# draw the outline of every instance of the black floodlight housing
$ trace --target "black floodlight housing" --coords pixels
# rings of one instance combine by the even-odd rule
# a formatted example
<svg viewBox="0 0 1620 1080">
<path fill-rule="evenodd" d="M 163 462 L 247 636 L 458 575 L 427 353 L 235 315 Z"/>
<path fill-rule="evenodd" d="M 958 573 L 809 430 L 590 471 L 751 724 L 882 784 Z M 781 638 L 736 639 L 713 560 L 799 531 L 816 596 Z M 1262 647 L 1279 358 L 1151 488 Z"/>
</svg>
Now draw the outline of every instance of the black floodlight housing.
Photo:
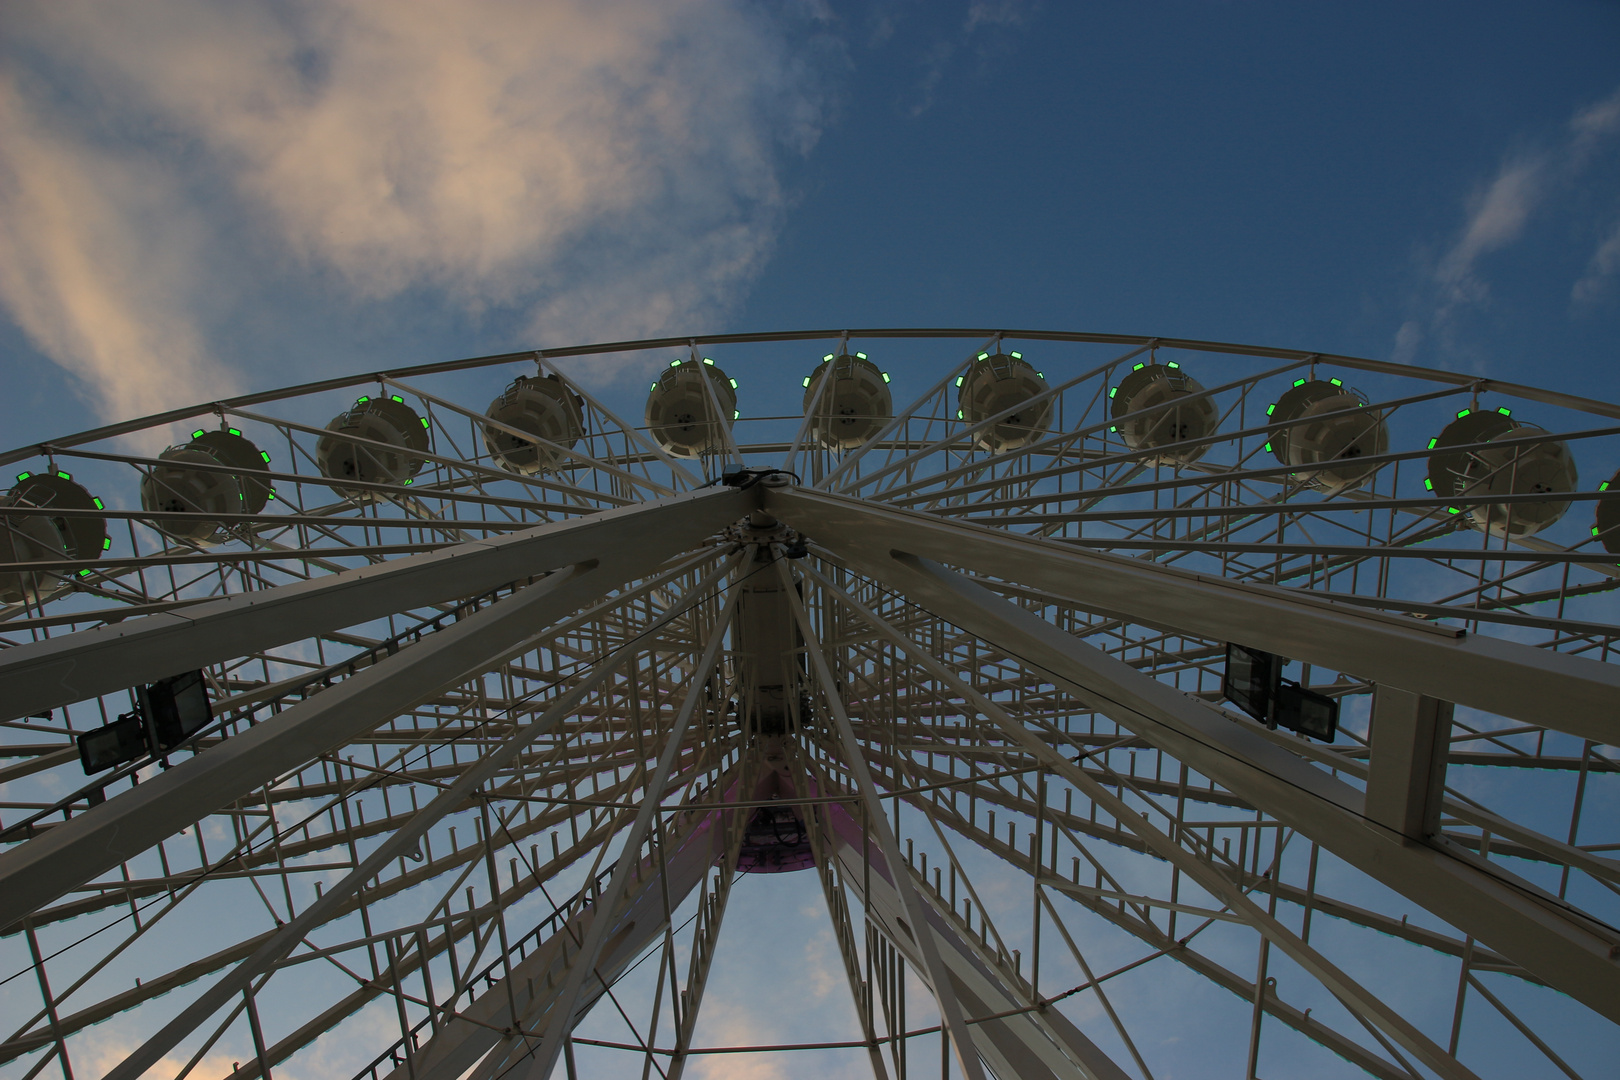
<svg viewBox="0 0 1620 1080">
<path fill-rule="evenodd" d="M 1275 721 L 1277 725 L 1324 742 L 1333 742 L 1336 737 L 1339 708 L 1338 700 L 1290 682 L 1285 682 L 1280 685 L 1276 701 Z"/>
<path fill-rule="evenodd" d="M 1222 694 L 1256 720 L 1273 729 L 1279 726 L 1322 741 L 1331 742 L 1336 738 L 1339 704 L 1335 699 L 1282 679 L 1285 657 L 1228 643 Z"/>
<path fill-rule="evenodd" d="M 1269 653 L 1230 643 L 1227 647 L 1226 663 L 1222 686 L 1223 695 L 1256 720 L 1272 727 L 1276 726 L 1270 715 L 1281 681 L 1283 658 Z"/>
<path fill-rule="evenodd" d="M 147 754 L 148 748 L 146 728 L 143 718 L 137 713 L 128 713 L 101 727 L 81 734 L 77 741 L 82 765 L 87 775 L 115 767 L 137 759 Z"/>
<path fill-rule="evenodd" d="M 174 748 L 211 721 L 212 716 L 202 672 L 198 670 L 177 675 L 138 689 L 137 694 L 141 710 L 146 719 L 152 743 L 158 753 Z"/>
</svg>

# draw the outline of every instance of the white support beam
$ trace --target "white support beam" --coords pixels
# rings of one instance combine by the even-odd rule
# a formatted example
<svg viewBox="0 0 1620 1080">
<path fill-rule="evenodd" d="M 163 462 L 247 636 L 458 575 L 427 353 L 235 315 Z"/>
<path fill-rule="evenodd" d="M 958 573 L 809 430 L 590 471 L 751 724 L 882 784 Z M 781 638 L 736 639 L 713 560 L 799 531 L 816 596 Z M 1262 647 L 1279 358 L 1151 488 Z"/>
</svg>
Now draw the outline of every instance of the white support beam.
<svg viewBox="0 0 1620 1080">
<path fill-rule="evenodd" d="M 643 541 L 640 521 L 633 516 L 618 519 L 615 534 L 597 536 L 600 560 L 561 571 L 440 631 L 198 755 L 0 855 L 0 928 L 8 927 L 38 907 L 144 851 L 159 840 L 417 705 L 442 689 L 488 669 L 514 648 L 522 649 L 536 632 L 621 584 L 654 571 L 670 549 Z M 699 523 L 685 522 L 690 529 L 708 525 L 702 503 L 682 507 Z M 678 532 L 668 540 L 677 544 L 683 539 Z"/>
<path fill-rule="evenodd" d="M 1419 620 L 1331 603 L 1297 590 L 1240 583 L 1138 560 L 1080 550 L 1064 544 L 801 488 L 766 489 L 765 509 L 812 539 L 834 540 L 840 553 L 882 566 L 896 550 L 1042 589 L 1088 610 L 1136 623 L 1242 644 L 1584 738 L 1600 744 L 1620 745 L 1620 666 L 1499 639 L 1470 634 Z"/>
<path fill-rule="evenodd" d="M 172 767 L 0 855 L 0 928 L 9 928 L 37 908 L 130 859 L 183 828 L 372 729 L 441 690 L 483 670 L 489 657 L 522 635 L 533 619 L 560 616 L 592 598 L 604 582 L 596 568 L 580 567 L 551 576 L 233 737 Z"/>
<path fill-rule="evenodd" d="M 713 889 L 702 896 L 697 924 L 692 931 L 687 979 L 684 988 L 675 983 L 673 969 L 667 977 L 675 1032 L 675 1052 L 668 1063 L 665 1080 L 681 1080 L 696 1027 L 730 897 L 737 875 L 737 866 L 753 809 L 716 813 L 709 820 L 711 861 L 716 871 Z M 736 801 L 746 801 L 754 771 L 745 757 L 737 765 Z M 685 882 L 677 880 L 677 887 L 666 890 L 666 913 L 680 908 L 685 893 L 677 896 L 678 887 Z M 663 877 L 676 879 L 676 863 L 685 856 L 680 849 L 664 860 Z M 672 931 L 667 916 L 663 926 L 667 948 L 672 942 Z M 710 866 L 703 865 L 700 876 L 707 880 Z M 657 1031 L 655 1024 L 647 1039 L 653 1040 Z M 723 781 L 715 789 L 725 791 Z"/>
<path fill-rule="evenodd" d="M 1121 725 L 1413 901 L 1610 1019 L 1620 1021 L 1620 934 L 1465 848 L 1440 841 L 1417 846 L 1366 817 L 1363 794 L 1298 756 L 1244 728 L 1213 707 L 1139 671 L 940 565 L 908 556 L 887 557 L 873 564 L 851 554 L 847 560 L 863 573 L 900 590 L 912 601 L 1036 668 Z M 1051 749 L 1030 735 L 1031 750 L 1051 757 Z M 1065 779 L 1079 773 L 1063 761 Z"/>
<path fill-rule="evenodd" d="M 805 807 L 806 825 L 815 864 L 814 870 L 818 877 L 846 976 L 846 983 L 865 1041 L 873 1080 L 890 1080 L 881 1049 L 882 1040 L 877 1031 L 871 1006 L 872 986 L 862 975 L 844 882 L 835 870 L 831 848 L 836 841 L 823 815 L 818 822 L 812 807 Z M 859 874 L 863 866 L 858 856 L 854 872 Z"/>
<path fill-rule="evenodd" d="M 333 885 L 244 961 L 223 977 L 108 1074 L 106 1080 L 133 1080 L 143 1075 L 187 1035 L 293 950 L 306 935 L 338 914 L 348 902 L 391 863 L 415 849 L 429 829 L 447 815 L 467 805 L 481 788 L 514 762 L 527 747 L 568 717 L 582 700 L 613 675 L 640 646 L 635 642 L 621 647 L 560 696 L 543 714 L 488 752 L 400 828 L 391 833 L 356 868 Z M 653 624 L 667 623 L 710 592 L 732 568 L 728 565 L 714 572 Z"/>
<path fill-rule="evenodd" d="M 587 983 L 583 1009 L 591 1007 L 637 958 L 666 931 L 665 902 L 677 909 L 698 887 L 717 859 L 725 854 L 720 827 L 725 811 L 714 812 L 682 822 L 661 876 L 650 873 L 638 880 L 616 916 L 598 900 L 585 906 L 472 1003 L 447 1017 L 409 1065 L 401 1063 L 384 1080 L 460 1080 L 481 1063 L 492 1069 L 509 1063 L 509 1057 L 524 1051 L 523 1039 L 534 1034 L 536 1024 L 547 1023 L 562 991 L 565 977 L 592 922 L 600 920 L 612 923 L 593 969 L 595 979 Z M 514 1018 L 511 1007 L 514 1000 L 519 1014 Z"/>
<path fill-rule="evenodd" d="M 1255 902 L 1244 887 L 1192 853 L 1100 781 L 1086 774 L 1078 765 L 951 671 L 946 665 L 844 591 L 822 578 L 822 584 L 917 664 L 997 726 L 1003 734 L 1079 790 L 1143 842 L 1145 848 L 1174 865 L 1290 957 L 1351 1010 L 1382 1029 L 1443 1077 L 1472 1080 L 1474 1075 L 1386 1003 L 1381 1001 Z M 1001 604 L 1057 638 L 1075 641 L 1037 618 L 940 568 L 931 568 L 956 579 L 952 584 L 975 592 L 990 605 Z M 1148 717 L 1130 711 L 1140 699 L 1128 689 L 1114 688 L 1129 701 L 1109 700 L 1113 714 L 1123 711 L 1137 721 Z M 1143 680 L 1174 698 L 1183 696 L 1100 652 L 1103 659 L 1129 671 L 1131 679 Z M 919 585 L 930 602 L 945 603 L 947 598 L 929 587 L 925 574 L 920 581 L 907 581 L 906 585 Z M 1058 677 L 1057 683 L 1079 691 L 1079 684 Z M 997 638 L 980 634 L 994 645 Z"/>
<path fill-rule="evenodd" d="M 1366 794 L 1366 816 L 1412 841 L 1422 841 L 1439 834 L 1452 712 L 1452 704 L 1381 684 L 1373 692 L 1371 743 Z"/>
<path fill-rule="evenodd" d="M 818 637 L 796 587 L 785 560 L 778 559 L 778 567 L 792 611 L 800 629 L 813 678 L 819 684 L 849 770 L 866 808 L 866 824 L 886 865 L 893 868 L 892 883 L 907 921 L 900 926 L 926 927 L 928 907 L 904 873 L 900 849 L 845 708 L 838 685 L 829 668 Z M 929 933 L 914 934 L 916 946 L 915 967 L 931 986 L 963 1080 L 986 1080 L 984 1069 L 936 941 Z"/>
<path fill-rule="evenodd" d="M 934 944 L 953 994 L 968 1013 L 975 1046 L 1000 1080 L 1129 1080 L 1129 1075 L 1100 1048 L 1054 1009 L 1028 1009 L 1028 991 L 1008 986 L 1008 976 L 986 962 L 931 899 L 925 904 L 925 919 L 920 925 L 906 920 L 899 890 L 890 880 L 897 877 L 879 853 L 863 853 L 835 834 L 840 874 L 887 937 L 937 995 L 922 959 L 919 939 L 901 927 L 921 925 Z M 903 862 L 896 868 L 909 889 L 926 896 Z M 862 873 L 864 859 L 871 859 L 873 874 Z"/>
<path fill-rule="evenodd" d="M 612 877 L 596 903 L 601 915 L 593 919 L 568 969 L 562 989 L 548 1013 L 541 1038 L 513 1064 L 513 1070 L 527 1058 L 520 1075 L 528 1080 L 548 1080 L 580 1013 L 587 981 L 595 971 L 621 898 L 628 896 L 633 883 L 642 873 L 641 848 L 658 819 L 669 779 L 679 758 L 685 734 L 698 708 L 706 702 L 706 688 L 725 640 L 725 634 L 743 590 L 733 587 L 710 630 L 703 653 L 691 671 L 685 696 L 645 790 L 635 819 L 625 836 Z M 745 550 L 750 559 L 756 549 L 752 545 Z"/>
<path fill-rule="evenodd" d="M 620 508 L 283 586 L 251 592 L 22 645 L 0 652 L 0 720 L 12 719 L 432 603 L 463 599 L 505 584 L 567 566 L 646 546 L 646 537 L 657 537 L 660 551 L 681 551 L 748 513 L 757 503 L 758 495 L 722 487 Z"/>
</svg>

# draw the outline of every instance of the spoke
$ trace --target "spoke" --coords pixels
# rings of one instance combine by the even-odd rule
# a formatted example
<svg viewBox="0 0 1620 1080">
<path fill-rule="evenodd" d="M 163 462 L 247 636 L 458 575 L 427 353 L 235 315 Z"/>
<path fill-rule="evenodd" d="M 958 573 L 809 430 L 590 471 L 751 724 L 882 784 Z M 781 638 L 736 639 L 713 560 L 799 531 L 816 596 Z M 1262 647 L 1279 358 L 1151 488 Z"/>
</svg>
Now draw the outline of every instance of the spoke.
<svg viewBox="0 0 1620 1080">
<path fill-rule="evenodd" d="M 856 609 L 868 623 L 910 654 L 912 660 L 930 670 L 938 678 L 953 683 L 953 688 L 1008 735 L 1121 821 L 1126 821 L 1145 843 L 1230 906 L 1282 950 L 1362 1015 L 1375 1018 L 1380 1027 L 1442 1075 L 1463 1078 L 1473 1075 L 1421 1033 L 1247 898 L 1224 877 L 1210 873 L 1207 867 L 1186 855 L 1179 845 L 1126 806 L 1122 800 L 1086 776 L 969 686 L 956 680 L 946 669 L 844 593 L 839 598 Z"/>
<path fill-rule="evenodd" d="M 924 929 L 928 925 L 921 899 L 900 872 L 903 860 L 848 717 L 807 612 L 798 597 L 786 562 L 777 562 L 789 602 L 806 646 L 806 653 L 823 700 L 837 728 L 844 759 L 865 805 L 867 828 L 871 831 L 890 874 L 898 876 L 892 883 L 911 926 L 917 928 L 916 939 L 926 975 L 932 987 L 960 1070 L 965 1080 L 985 1080 L 984 1072 L 935 941 Z"/>
<path fill-rule="evenodd" d="M 698 708 L 724 639 L 724 631 L 731 619 L 743 590 L 732 588 L 710 632 L 703 655 L 694 668 L 681 709 L 676 718 L 667 745 L 648 784 L 641 807 L 625 840 L 608 887 L 596 902 L 604 912 L 613 910 L 630 885 L 674 766 L 679 743 Z M 610 919 L 604 913 L 593 920 L 571 964 L 562 991 L 549 1011 L 546 1026 L 538 1044 L 521 1055 L 529 1060 L 522 1074 L 540 1080 L 549 1077 L 572 1027 L 586 979 L 595 967 L 610 926 Z"/>
</svg>

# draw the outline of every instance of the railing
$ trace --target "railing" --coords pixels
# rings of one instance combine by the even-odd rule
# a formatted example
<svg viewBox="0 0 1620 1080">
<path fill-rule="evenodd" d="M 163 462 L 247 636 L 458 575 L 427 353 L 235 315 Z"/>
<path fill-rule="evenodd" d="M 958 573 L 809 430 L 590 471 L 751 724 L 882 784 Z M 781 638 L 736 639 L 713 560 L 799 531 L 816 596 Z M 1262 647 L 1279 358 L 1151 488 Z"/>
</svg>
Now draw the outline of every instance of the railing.
<svg viewBox="0 0 1620 1080">
<path fill-rule="evenodd" d="M 481 982 L 485 991 L 493 989 L 500 983 L 495 969 L 510 964 L 514 966 L 527 958 L 527 954 L 566 929 L 568 922 L 587 908 L 610 882 L 615 866 L 608 866 L 599 872 L 592 881 L 557 906 L 531 930 L 509 946 L 507 953 L 493 959 L 478 973 L 471 978 L 460 992 L 432 1008 L 434 1013 L 453 1013 L 464 994 L 469 1007 L 476 998 L 475 991 Z M 406 1045 L 407 1039 L 413 1051 L 421 1048 L 420 1033 L 432 1025 L 435 1016 L 431 1014 L 419 1021 L 368 1065 L 355 1075 L 354 1080 L 382 1080 L 390 1071 L 407 1065 Z"/>
<path fill-rule="evenodd" d="M 510 945 L 506 953 L 493 959 L 480 971 L 469 979 L 464 987 L 441 1004 L 433 1004 L 432 1010 L 354 1076 L 353 1080 L 381 1080 L 394 1070 L 406 1066 L 408 1059 L 406 1044 L 408 1040 L 412 1052 L 422 1049 L 421 1032 L 435 1026 L 435 1014 L 447 1014 L 457 1011 L 464 995 L 467 1001 L 460 1007 L 470 1007 L 476 999 L 480 982 L 486 992 L 499 984 L 497 969 L 523 962 L 531 948 L 536 950 L 546 941 L 565 930 L 569 921 L 587 908 L 608 884 L 615 867 L 607 866 L 589 883 L 556 907 L 530 931 Z M 428 957 L 421 957 L 421 963 L 428 963 Z"/>
</svg>

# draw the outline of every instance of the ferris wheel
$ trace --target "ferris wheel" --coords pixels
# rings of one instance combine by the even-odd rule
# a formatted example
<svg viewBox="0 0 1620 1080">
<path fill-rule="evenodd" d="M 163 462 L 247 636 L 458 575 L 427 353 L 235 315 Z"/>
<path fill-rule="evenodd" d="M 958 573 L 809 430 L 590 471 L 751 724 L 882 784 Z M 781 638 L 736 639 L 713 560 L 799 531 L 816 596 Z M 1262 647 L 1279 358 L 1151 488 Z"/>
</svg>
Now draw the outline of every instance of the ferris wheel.
<svg viewBox="0 0 1620 1080">
<path fill-rule="evenodd" d="M 501 355 L 347 377 L 177 410 L 5 453 L 17 480 L 0 502 L 0 1015 L 0 1076 L 89 1076 L 97 1044 L 114 1080 L 151 1076 L 308 1076 L 313 1053 L 359 1080 L 699 1075 L 738 1054 L 858 1064 L 861 1076 L 1117 1080 L 1188 1072 L 1170 1031 L 1193 1032 L 1206 1076 L 1370 1075 L 1382 1078 L 1606 1075 L 1620 1041 L 1620 606 L 1620 491 L 1592 480 L 1620 469 L 1620 405 L 1466 375 L 1322 353 L 1141 336 L 992 330 L 862 330 L 669 339 Z M 853 1038 L 795 1042 L 759 1021 L 752 1042 L 707 1042 L 702 1007 L 733 911 L 759 878 L 799 889 L 830 917 Z M 622 417 L 569 374 L 585 357 L 656 357 L 643 415 Z"/>
</svg>

